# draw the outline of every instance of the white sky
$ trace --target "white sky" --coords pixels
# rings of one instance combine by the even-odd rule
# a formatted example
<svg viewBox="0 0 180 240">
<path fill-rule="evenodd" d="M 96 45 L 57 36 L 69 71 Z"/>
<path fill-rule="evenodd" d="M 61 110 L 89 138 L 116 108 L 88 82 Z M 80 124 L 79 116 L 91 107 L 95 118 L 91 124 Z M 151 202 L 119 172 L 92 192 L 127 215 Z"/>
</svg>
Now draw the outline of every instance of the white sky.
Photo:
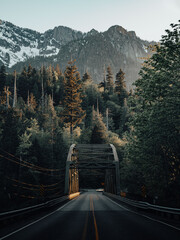
<svg viewBox="0 0 180 240">
<path fill-rule="evenodd" d="M 84 32 L 90 31 L 93 28 L 99 31 L 104 31 L 114 25 L 120 25 L 129 31 L 133 30 L 141 39 L 150 41 L 152 40 L 159 41 L 164 33 L 165 35 L 165 29 L 168 29 L 171 23 L 177 23 L 180 18 L 180 0 L 28 0 L 0 0 L 0 19 L 8 21 L 21 27 L 30 28 L 42 32 L 60 25 L 66 26 Z"/>
</svg>

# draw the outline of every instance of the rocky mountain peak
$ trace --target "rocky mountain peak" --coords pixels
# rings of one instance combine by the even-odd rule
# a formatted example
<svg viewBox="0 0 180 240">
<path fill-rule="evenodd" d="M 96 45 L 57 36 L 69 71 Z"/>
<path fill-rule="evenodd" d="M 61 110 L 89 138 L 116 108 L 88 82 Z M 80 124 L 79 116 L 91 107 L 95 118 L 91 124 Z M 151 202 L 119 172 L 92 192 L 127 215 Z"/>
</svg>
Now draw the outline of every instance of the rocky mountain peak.
<svg viewBox="0 0 180 240">
<path fill-rule="evenodd" d="M 88 32 L 86 36 L 93 36 L 99 33 L 98 31 L 93 28 L 94 29 L 92 29 Z"/>
<path fill-rule="evenodd" d="M 117 25 L 110 27 L 106 32 L 98 32 L 97 30 L 93 29 L 87 33 L 83 33 L 64 26 L 59 26 L 42 33 L 37 32 L 30 29 L 18 27 L 6 21 L 0 20 L 0 65 L 4 64 L 12 70 L 21 71 L 24 66 L 30 64 L 34 67 L 41 67 L 42 64 L 47 66 L 59 64 L 61 69 L 64 71 L 68 61 L 72 58 L 77 60 L 76 64 L 82 76 L 87 69 L 95 83 L 103 80 L 104 65 L 106 67 L 110 65 L 114 74 L 114 78 L 120 67 L 125 73 L 127 86 L 130 86 L 138 77 L 138 73 L 141 67 L 142 62 L 141 58 L 147 56 L 147 50 L 145 46 L 151 43 L 146 42 L 137 37 L 134 31 L 128 31 L 121 26 Z"/>
<path fill-rule="evenodd" d="M 57 26 L 59 27 L 55 27 L 52 31 L 51 29 L 52 33 L 52 37 L 58 41 L 61 42 L 61 45 L 64 45 L 71 41 L 72 41 L 82 38 L 84 34 L 80 31 L 76 31 L 70 28 L 62 26 Z"/>
<path fill-rule="evenodd" d="M 70 28 L 61 26 L 49 30 L 44 33 L 40 33 L 36 31 L 30 29 L 24 28 L 19 27 L 9 22 L 1 20 L 0 29 L 0 64 L 2 63 L 6 65 L 7 67 L 11 67 L 18 62 L 25 61 L 31 57 L 40 56 L 48 57 L 49 56 L 55 55 L 60 51 L 61 46 L 65 45 L 71 41 L 74 41 L 82 38 L 84 35 L 82 32 L 74 30 Z"/>
<path fill-rule="evenodd" d="M 0 19 L 0 25 L 6 24 L 4 23 L 6 22 Z"/>
<path fill-rule="evenodd" d="M 129 31 L 128 33 L 130 37 L 135 38 L 137 37 L 135 31 Z"/>
<path fill-rule="evenodd" d="M 115 32 L 119 34 L 125 34 L 123 35 L 127 34 L 127 30 L 123 28 L 124 27 L 117 25 L 115 25 L 111 27 L 107 30 L 107 32 L 112 33 L 113 32 L 114 33 Z"/>
</svg>

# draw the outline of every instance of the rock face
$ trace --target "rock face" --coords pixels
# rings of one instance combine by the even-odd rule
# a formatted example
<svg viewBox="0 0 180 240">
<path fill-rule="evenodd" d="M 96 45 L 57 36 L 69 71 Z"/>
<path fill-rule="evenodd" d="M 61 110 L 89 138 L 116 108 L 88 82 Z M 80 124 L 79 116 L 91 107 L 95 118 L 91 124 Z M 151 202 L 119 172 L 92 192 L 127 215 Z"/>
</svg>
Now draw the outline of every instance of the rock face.
<svg viewBox="0 0 180 240">
<path fill-rule="evenodd" d="M 10 23 L 5 21 L 0 20 L 0 64 L 4 63 L 7 67 L 11 67 L 15 64 L 21 61 L 25 61 L 31 57 L 39 56 L 48 57 L 53 55 L 57 55 L 61 46 L 66 44 L 71 41 L 76 40 L 83 37 L 83 33 L 75 31 L 69 28 L 61 26 L 57 27 L 56 26 L 53 30 L 49 30 L 42 34 L 38 32 L 28 29 L 21 28 Z"/>
<path fill-rule="evenodd" d="M 110 65 L 115 76 L 120 68 L 125 72 L 126 82 L 128 87 L 131 87 L 132 83 L 138 78 L 138 73 L 141 67 L 142 60 L 141 58 L 146 57 L 148 52 L 145 47 L 152 43 L 144 41 L 137 37 L 134 31 L 128 31 L 120 26 L 113 26 L 104 32 L 99 32 L 94 29 L 87 33 L 83 33 L 79 31 L 76 31 L 66 27 L 60 26 L 48 31 L 41 33 L 28 29 L 24 29 L 16 26 L 11 23 L 3 21 L 0 21 L 0 65 L 4 64 L 12 70 L 14 69 L 21 71 L 24 66 L 30 64 L 34 67 L 40 67 L 43 65 L 54 65 L 59 64 L 63 71 L 70 59 L 76 59 L 76 64 L 82 76 L 87 70 L 95 82 L 99 82 L 103 81 L 104 71 Z"/>
<path fill-rule="evenodd" d="M 51 33 L 51 37 L 55 39 L 57 41 L 62 45 L 66 45 L 68 43 L 72 41 L 77 40 L 81 38 L 83 38 L 84 34 L 83 33 L 79 31 L 75 31 L 67 27 L 59 26 L 60 27 L 56 27 L 52 30 L 48 30 L 50 31 L 45 32 L 45 34 L 50 33 Z"/>
<path fill-rule="evenodd" d="M 64 67 L 71 58 L 76 59 L 76 64 L 81 74 L 87 71 L 89 72 L 95 82 L 101 82 L 103 79 L 104 68 L 105 70 L 109 64 L 110 65 L 114 74 L 114 79 L 117 72 L 121 69 L 125 72 L 126 81 L 129 88 L 132 84 L 138 77 L 138 73 L 141 67 L 142 62 L 143 62 L 142 58 L 147 56 L 147 51 L 146 47 L 151 43 L 139 39 L 133 31 L 129 32 L 123 28 L 119 26 L 113 26 L 105 32 L 101 33 L 92 31 L 92 35 L 90 31 L 84 38 L 83 38 L 76 41 L 70 42 L 64 46 L 62 46 L 57 56 L 56 61 L 64 71 Z"/>
</svg>

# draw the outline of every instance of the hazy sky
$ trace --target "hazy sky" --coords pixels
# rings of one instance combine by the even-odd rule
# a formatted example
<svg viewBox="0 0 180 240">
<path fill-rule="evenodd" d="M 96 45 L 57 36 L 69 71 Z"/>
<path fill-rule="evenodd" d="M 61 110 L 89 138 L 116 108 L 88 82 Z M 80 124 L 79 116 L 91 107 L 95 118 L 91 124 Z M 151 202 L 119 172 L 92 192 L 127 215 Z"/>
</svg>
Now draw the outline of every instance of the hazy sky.
<svg viewBox="0 0 180 240">
<path fill-rule="evenodd" d="M 168 28 L 171 23 L 177 23 L 180 18 L 180 0 L 0 0 L 0 19 L 8 21 L 21 27 L 30 28 L 42 32 L 60 25 L 66 26 L 84 32 L 90 31 L 93 28 L 99 31 L 104 31 L 113 25 L 120 25 L 129 31 L 134 30 L 138 36 L 144 40 L 153 40 L 158 41 L 165 32 L 164 30 Z"/>
</svg>

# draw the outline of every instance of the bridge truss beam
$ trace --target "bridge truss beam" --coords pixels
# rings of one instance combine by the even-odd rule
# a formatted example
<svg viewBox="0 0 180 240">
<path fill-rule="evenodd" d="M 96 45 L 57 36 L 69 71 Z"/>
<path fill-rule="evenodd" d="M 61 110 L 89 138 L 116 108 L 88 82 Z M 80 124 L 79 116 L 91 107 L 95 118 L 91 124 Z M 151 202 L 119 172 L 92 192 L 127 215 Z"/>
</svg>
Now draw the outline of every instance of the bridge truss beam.
<svg viewBox="0 0 180 240">
<path fill-rule="evenodd" d="M 117 194 L 120 194 L 120 190 L 119 161 L 117 153 L 114 145 L 110 144 L 78 144 L 76 145 L 74 144 L 70 147 L 66 163 L 65 186 L 65 194 L 70 194 L 79 191 L 79 170 L 85 169 L 104 170 L 105 172 L 105 191 Z"/>
</svg>

